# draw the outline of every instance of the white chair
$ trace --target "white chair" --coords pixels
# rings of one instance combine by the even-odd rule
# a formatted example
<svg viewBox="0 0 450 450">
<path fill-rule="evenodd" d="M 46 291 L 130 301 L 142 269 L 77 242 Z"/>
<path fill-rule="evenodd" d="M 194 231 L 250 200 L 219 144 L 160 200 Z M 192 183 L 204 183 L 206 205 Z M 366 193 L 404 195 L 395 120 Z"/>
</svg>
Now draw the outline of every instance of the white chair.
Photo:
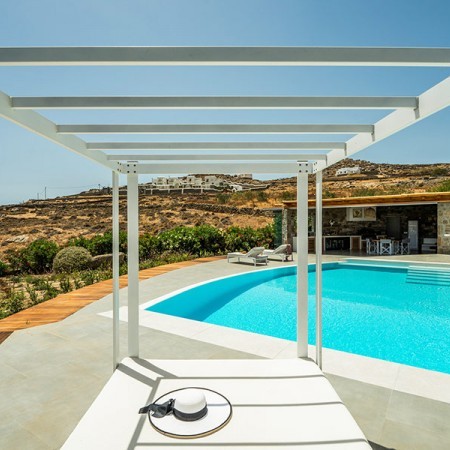
<svg viewBox="0 0 450 450">
<path fill-rule="evenodd" d="M 381 239 L 379 245 L 379 254 L 382 255 L 392 255 L 394 249 L 392 240 L 388 239 Z"/>
<path fill-rule="evenodd" d="M 400 252 L 402 255 L 405 254 L 409 254 L 410 252 L 409 243 L 409 239 L 407 238 L 405 239 L 403 239 L 400 243 Z"/>
<path fill-rule="evenodd" d="M 373 255 L 378 253 L 377 243 L 367 238 L 366 241 L 366 253 L 369 255 Z"/>
<path fill-rule="evenodd" d="M 269 259 L 274 257 L 279 258 L 283 261 L 285 262 L 289 260 L 293 260 L 293 254 L 292 256 L 291 246 L 288 244 L 283 244 L 274 249 L 275 250 L 270 250 L 268 249 L 263 251 L 262 255 L 266 255 Z"/>
<path fill-rule="evenodd" d="M 242 258 L 253 260 L 255 267 L 257 263 L 263 263 L 267 264 L 268 255 L 262 255 L 263 251 L 264 251 L 264 247 L 254 247 L 246 254 L 239 252 L 228 253 L 227 258 L 227 262 L 230 262 L 230 258 L 231 259 L 237 258 L 239 263 Z"/>
</svg>

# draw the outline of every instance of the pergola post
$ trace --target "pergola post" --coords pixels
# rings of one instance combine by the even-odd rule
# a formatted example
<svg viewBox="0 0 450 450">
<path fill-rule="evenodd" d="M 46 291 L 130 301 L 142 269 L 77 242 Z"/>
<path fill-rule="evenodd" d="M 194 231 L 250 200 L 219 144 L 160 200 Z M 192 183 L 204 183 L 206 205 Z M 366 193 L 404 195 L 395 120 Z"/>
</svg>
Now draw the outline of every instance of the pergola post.
<svg viewBox="0 0 450 450">
<path fill-rule="evenodd" d="M 128 171 L 127 178 L 127 212 L 128 250 L 127 254 L 128 258 L 128 356 L 133 357 L 139 357 L 139 240 L 139 216 L 138 193 L 138 180 L 137 167 L 136 170 Z"/>
<path fill-rule="evenodd" d="M 113 255 L 113 334 L 113 372 L 117 367 L 120 360 L 119 317 L 119 267 L 120 263 L 119 258 L 119 174 L 113 170 L 112 175 L 112 223 L 113 245 L 112 251 Z"/>
<path fill-rule="evenodd" d="M 316 363 L 322 370 L 322 241 L 322 171 L 318 171 L 316 174 L 316 223 L 315 240 L 316 278 Z"/>
<path fill-rule="evenodd" d="M 308 356 L 308 184 L 309 162 L 299 162 L 297 181 L 297 357 L 304 358 Z"/>
</svg>

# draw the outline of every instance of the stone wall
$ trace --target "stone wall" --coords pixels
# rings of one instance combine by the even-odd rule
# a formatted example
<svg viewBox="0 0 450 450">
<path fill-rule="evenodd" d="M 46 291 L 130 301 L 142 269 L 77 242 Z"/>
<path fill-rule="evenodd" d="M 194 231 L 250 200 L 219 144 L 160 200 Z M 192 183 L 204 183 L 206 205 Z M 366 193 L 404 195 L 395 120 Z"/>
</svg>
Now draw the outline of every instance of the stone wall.
<svg viewBox="0 0 450 450">
<path fill-rule="evenodd" d="M 438 253 L 450 254 L 450 203 L 439 203 L 437 208 L 438 222 L 437 236 L 438 240 L 437 243 L 438 249 Z"/>
<path fill-rule="evenodd" d="M 419 224 L 419 237 L 420 241 L 426 237 L 437 237 L 437 209 L 436 205 L 411 205 L 409 206 L 381 206 L 377 207 L 377 220 L 369 222 L 357 222 L 347 221 L 346 208 L 328 208 L 323 210 L 323 235 L 360 235 L 364 238 L 373 237 L 386 234 L 387 226 L 387 221 L 389 216 L 396 216 L 400 217 L 400 221 L 401 233 L 406 233 L 408 229 L 408 220 L 418 220 Z"/>
<path fill-rule="evenodd" d="M 282 242 L 285 244 L 289 244 L 293 247 L 293 240 L 294 230 L 294 224 L 295 220 L 296 210 L 288 209 L 282 209 Z"/>
<path fill-rule="evenodd" d="M 407 233 L 409 220 L 417 220 L 419 223 L 419 251 L 423 238 L 435 238 L 438 236 L 437 227 L 437 205 L 410 205 L 406 206 L 377 206 L 377 221 L 363 221 L 359 222 L 347 221 L 347 208 L 327 208 L 323 209 L 323 235 L 331 236 L 336 235 L 361 235 L 363 239 L 380 235 L 385 235 L 387 232 L 387 222 L 389 216 L 395 216 L 400 217 L 400 237 L 402 237 Z M 292 244 L 292 237 L 296 234 L 293 225 L 295 221 L 295 210 L 283 210 L 283 242 Z M 442 214 L 446 214 L 449 228 L 450 226 L 450 203 L 441 205 L 447 205 L 448 209 L 442 210 Z M 446 245 L 450 247 L 450 234 L 447 238 Z M 314 210 L 310 210 L 309 214 L 314 216 Z M 445 253 L 449 253 L 447 246 L 447 250 Z"/>
</svg>

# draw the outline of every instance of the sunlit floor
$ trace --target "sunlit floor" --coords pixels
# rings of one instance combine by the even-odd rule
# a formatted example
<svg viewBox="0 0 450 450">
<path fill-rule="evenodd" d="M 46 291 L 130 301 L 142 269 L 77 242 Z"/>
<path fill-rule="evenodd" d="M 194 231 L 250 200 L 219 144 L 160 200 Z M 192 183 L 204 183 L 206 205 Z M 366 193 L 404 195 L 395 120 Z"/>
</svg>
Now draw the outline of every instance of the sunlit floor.
<svg viewBox="0 0 450 450">
<path fill-rule="evenodd" d="M 111 310 L 111 296 L 107 296 L 60 322 L 16 332 L 0 345 L 0 449 L 57 449 L 61 447 L 112 374 L 112 320 L 99 314 Z M 401 391 L 377 384 L 351 380 L 343 373 L 326 375 L 369 440 L 395 449 L 446 449 L 450 447 L 450 402 L 438 401 L 408 393 L 406 388 Z M 253 359 L 262 357 L 255 354 L 180 336 L 172 333 L 141 327 L 141 357 L 152 359 L 201 359 Z M 224 275 L 256 270 L 251 264 L 228 264 L 223 260 L 174 271 L 141 283 L 141 303 L 191 284 Z M 396 256 L 391 258 L 450 262 L 449 255 L 418 255 L 416 256 Z M 121 353 L 126 356 L 127 323 L 121 323 Z M 450 377 L 442 374 L 442 392 L 450 392 Z M 121 294 L 121 304 L 126 305 L 126 289 Z M 278 267 L 285 263 L 271 261 L 269 266 Z M 375 374 L 381 379 L 389 375 L 384 371 Z M 333 256 L 325 255 L 324 260 L 336 260 Z M 314 262 L 314 255 L 310 255 L 310 260 Z M 420 375 L 415 382 L 421 383 Z"/>
</svg>

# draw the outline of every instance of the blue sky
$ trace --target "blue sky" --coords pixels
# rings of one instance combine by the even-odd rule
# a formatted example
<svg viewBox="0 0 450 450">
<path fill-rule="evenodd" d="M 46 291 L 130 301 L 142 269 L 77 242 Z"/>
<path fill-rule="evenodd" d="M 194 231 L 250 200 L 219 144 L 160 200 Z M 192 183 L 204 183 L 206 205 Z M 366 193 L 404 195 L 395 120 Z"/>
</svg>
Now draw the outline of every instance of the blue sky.
<svg viewBox="0 0 450 450">
<path fill-rule="evenodd" d="M 227 1 L 80 0 L 74 1 L 40 0 L 5 1 L 0 18 L 0 46 L 73 46 L 144 45 L 192 46 L 201 45 L 234 46 L 365 46 L 450 47 L 450 2 L 446 0 L 376 0 L 369 2 L 359 0 Z M 0 67 L 0 90 L 10 95 L 328 95 L 417 95 L 450 75 L 450 69 L 428 68 L 314 68 L 188 67 L 12 68 Z M 49 196 L 64 195 L 90 187 L 110 184 L 110 172 L 12 124 L 0 119 L 0 204 L 15 203 L 34 197 L 47 186 Z M 373 121 L 381 116 L 381 112 L 341 112 L 319 113 L 300 111 L 191 111 L 187 117 L 184 111 L 91 111 L 45 111 L 46 116 L 60 123 L 85 123 L 93 120 L 106 123 L 134 122 L 165 123 L 212 123 L 226 121 L 256 123 L 335 121 L 344 123 Z M 360 153 L 356 157 L 380 162 L 407 163 L 450 162 L 450 108 Z M 156 136 L 154 140 L 174 140 L 173 136 Z M 193 139 L 208 140 L 213 138 L 200 136 Z M 97 140 L 108 140 L 108 136 L 98 136 Z M 307 139 L 290 136 L 286 140 Z"/>
</svg>

